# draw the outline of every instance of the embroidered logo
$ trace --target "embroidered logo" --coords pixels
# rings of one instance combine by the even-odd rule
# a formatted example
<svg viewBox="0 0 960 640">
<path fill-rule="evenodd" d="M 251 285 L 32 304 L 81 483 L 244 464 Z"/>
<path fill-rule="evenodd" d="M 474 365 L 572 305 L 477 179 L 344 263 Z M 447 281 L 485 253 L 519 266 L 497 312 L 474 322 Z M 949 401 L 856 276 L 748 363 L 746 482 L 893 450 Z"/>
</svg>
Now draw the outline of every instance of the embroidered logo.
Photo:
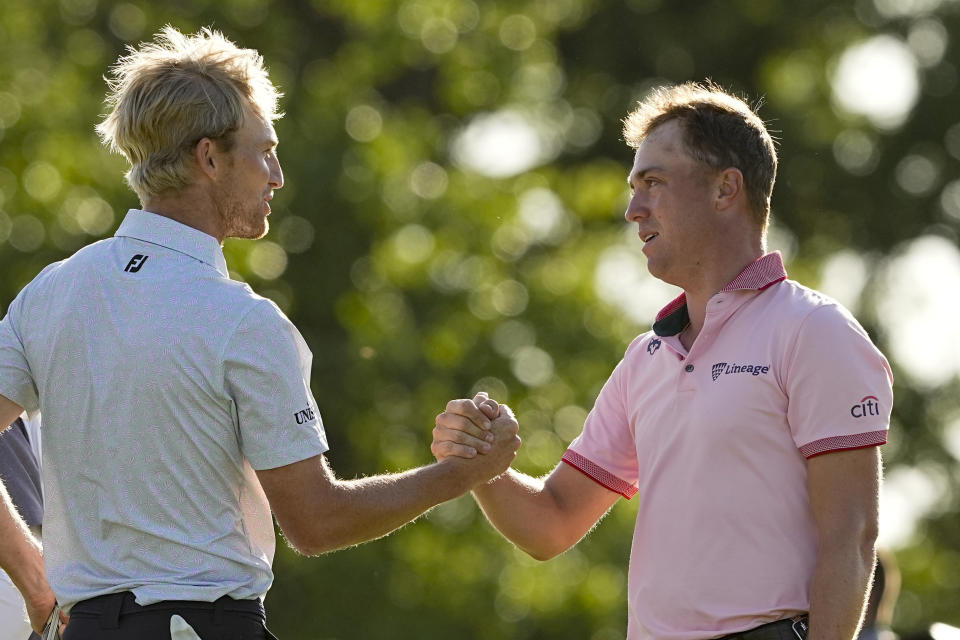
<svg viewBox="0 0 960 640">
<path fill-rule="evenodd" d="M 869 416 L 880 416 L 880 407 L 878 398 L 874 396 L 870 395 L 861 399 L 860 402 L 852 406 L 850 412 L 853 418 L 861 418 Z"/>
<path fill-rule="evenodd" d="M 297 424 L 304 424 L 315 419 L 315 414 L 312 408 L 308 406 L 308 407 L 302 410 L 295 413 L 295 416 Z"/>
<path fill-rule="evenodd" d="M 712 364 L 711 374 L 713 381 L 717 381 L 721 375 L 738 374 L 750 374 L 753 376 L 766 375 L 770 369 L 770 365 L 752 364 L 746 365 L 734 364 L 729 364 L 725 362 Z"/>
<path fill-rule="evenodd" d="M 135 254 L 131 259 L 124 270 L 124 272 L 135 273 L 139 271 L 143 266 L 147 260 L 149 256 L 140 254 Z"/>
<path fill-rule="evenodd" d="M 662 343 L 659 338 L 655 338 L 649 342 L 646 349 L 649 355 L 654 355 L 660 347 Z"/>
</svg>

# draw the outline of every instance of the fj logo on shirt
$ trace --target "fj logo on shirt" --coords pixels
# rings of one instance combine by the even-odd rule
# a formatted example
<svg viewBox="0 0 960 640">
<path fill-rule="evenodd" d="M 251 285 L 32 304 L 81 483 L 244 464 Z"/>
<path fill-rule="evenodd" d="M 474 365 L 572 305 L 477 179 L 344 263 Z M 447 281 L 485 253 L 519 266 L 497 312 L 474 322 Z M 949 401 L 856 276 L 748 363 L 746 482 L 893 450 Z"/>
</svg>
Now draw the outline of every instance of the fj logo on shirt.
<svg viewBox="0 0 960 640">
<path fill-rule="evenodd" d="M 315 414 L 311 406 L 304 409 L 295 413 L 295 416 L 297 424 L 304 424 L 315 419 Z"/>
<path fill-rule="evenodd" d="M 649 355 L 654 355 L 661 345 L 661 341 L 658 337 L 649 342 L 646 349 Z"/>
<path fill-rule="evenodd" d="M 862 418 L 868 416 L 880 416 L 879 399 L 873 395 L 862 398 L 858 404 L 853 405 L 850 412 L 854 418 Z"/>
<path fill-rule="evenodd" d="M 715 381 L 722 375 L 733 374 L 750 374 L 754 376 L 763 375 L 767 374 L 770 369 L 770 365 L 762 365 L 758 364 L 748 365 L 729 364 L 724 362 L 713 364 L 711 372 L 712 380 Z"/>
<path fill-rule="evenodd" d="M 147 260 L 149 256 L 140 254 L 135 254 L 131 259 L 124 270 L 124 272 L 135 273 L 139 271 L 143 266 Z"/>
</svg>

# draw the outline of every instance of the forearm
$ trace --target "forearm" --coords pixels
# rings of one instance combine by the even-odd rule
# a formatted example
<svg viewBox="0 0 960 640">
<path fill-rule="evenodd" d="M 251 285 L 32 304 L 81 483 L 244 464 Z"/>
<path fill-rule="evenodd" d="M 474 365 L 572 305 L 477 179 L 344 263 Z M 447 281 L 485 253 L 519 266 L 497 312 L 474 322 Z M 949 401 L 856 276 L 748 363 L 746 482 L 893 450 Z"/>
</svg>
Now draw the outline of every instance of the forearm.
<svg viewBox="0 0 960 640">
<path fill-rule="evenodd" d="M 877 447 L 836 452 L 812 458 L 808 463 L 808 482 L 811 508 L 817 527 L 819 551 L 811 587 L 810 640 L 850 640 L 856 636 L 861 620 L 875 560 L 875 545 L 878 531 L 879 491 L 881 472 L 880 454 Z"/>
<path fill-rule="evenodd" d="M 473 488 L 473 496 L 488 520 L 502 535 L 534 558 L 544 560 L 554 556 L 562 550 L 554 550 L 556 546 L 547 539 L 555 529 L 551 524 L 555 505 L 543 481 L 511 469 L 494 481 Z"/>
<path fill-rule="evenodd" d="M 31 534 L 28 527 L 17 512 L 4 485 L 0 481 L 0 566 L 6 572 L 25 598 L 38 597 L 49 593 L 49 586 L 46 579 L 41 547 Z"/>
<path fill-rule="evenodd" d="M 864 539 L 859 545 L 854 540 L 847 544 L 834 544 L 821 548 L 811 587 L 810 632 L 809 640 L 850 640 L 858 634 L 875 560 L 875 554 L 872 541 Z"/>
<path fill-rule="evenodd" d="M 312 552 L 322 553 L 380 538 L 410 522 L 438 504 L 464 494 L 470 487 L 463 474 L 456 473 L 455 463 L 438 463 L 395 474 L 387 474 L 353 480 L 340 480 L 333 483 L 316 508 L 324 514 L 317 517 L 316 543 Z"/>
<path fill-rule="evenodd" d="M 473 495 L 489 522 L 505 537 L 526 553 L 539 560 L 549 559 L 566 550 L 580 539 L 585 531 L 577 535 L 565 535 L 566 527 L 562 520 L 560 506 L 544 481 L 511 469 L 491 482 L 473 488 Z"/>
</svg>

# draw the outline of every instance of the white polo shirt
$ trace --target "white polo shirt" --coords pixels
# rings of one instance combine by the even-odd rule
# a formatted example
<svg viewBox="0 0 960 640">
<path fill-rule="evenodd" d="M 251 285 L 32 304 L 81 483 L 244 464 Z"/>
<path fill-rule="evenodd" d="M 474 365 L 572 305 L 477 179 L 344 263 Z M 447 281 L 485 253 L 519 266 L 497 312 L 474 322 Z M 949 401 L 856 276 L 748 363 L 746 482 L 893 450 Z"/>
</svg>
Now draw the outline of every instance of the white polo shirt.
<svg viewBox="0 0 960 640">
<path fill-rule="evenodd" d="M 60 603 L 69 607 L 81 600 L 113 592 L 132 590 L 141 605 L 169 599 L 212 601 L 226 594 L 238 600 L 262 597 L 271 585 L 275 537 L 270 509 L 253 470 L 283 466 L 327 451 L 326 439 L 309 383 L 312 355 L 298 331 L 272 302 L 253 293 L 247 285 L 229 279 L 221 247 L 215 238 L 159 215 L 132 209 L 113 238 L 87 246 L 68 259 L 48 266 L 15 298 L 0 326 L 0 393 L 29 410 L 43 409 L 43 475 L 46 503 L 43 534 L 48 577 Z"/>
<path fill-rule="evenodd" d="M 737 632 L 810 610 L 809 589 L 817 557 L 816 531 L 809 503 L 806 459 L 833 451 L 884 444 L 892 405 L 892 376 L 888 363 L 853 317 L 837 303 L 786 278 L 780 253 L 771 253 L 750 264 L 736 279 L 709 300 L 704 327 L 688 353 L 677 336 L 689 320 L 683 295 L 661 311 L 653 330 L 635 339 L 602 390 L 580 436 L 570 446 L 563 460 L 613 491 L 640 498 L 629 568 L 628 635 L 629 640 L 701 640 Z"/>
</svg>

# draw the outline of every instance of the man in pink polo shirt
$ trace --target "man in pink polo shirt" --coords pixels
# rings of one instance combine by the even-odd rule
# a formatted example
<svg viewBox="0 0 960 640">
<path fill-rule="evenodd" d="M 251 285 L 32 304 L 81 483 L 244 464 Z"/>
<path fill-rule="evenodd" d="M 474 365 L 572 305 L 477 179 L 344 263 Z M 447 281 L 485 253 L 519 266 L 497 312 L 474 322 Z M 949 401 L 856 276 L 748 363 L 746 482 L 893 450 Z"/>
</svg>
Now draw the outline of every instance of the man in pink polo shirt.
<svg viewBox="0 0 960 640">
<path fill-rule="evenodd" d="M 512 470 L 473 492 L 493 526 L 533 557 L 546 560 L 568 549 L 584 536 L 620 496 L 640 499 L 629 570 L 628 639 L 701 640 L 730 636 L 745 640 L 795 640 L 809 631 L 809 640 L 849 640 L 857 634 L 874 562 L 881 463 L 877 445 L 885 443 L 892 402 L 892 376 L 888 363 L 850 313 L 831 299 L 788 279 L 779 252 L 766 253 L 765 234 L 777 162 L 775 147 L 762 121 L 743 101 L 712 85 L 689 84 L 657 90 L 624 120 L 624 139 L 637 151 L 629 179 L 632 195 L 625 217 L 636 224 L 651 275 L 685 290 L 658 314 L 652 330 L 635 338 L 601 391 L 582 431 L 551 474 L 539 480 Z M 509 414 L 510 409 L 480 395 L 470 403 L 452 403 L 437 419 L 432 449 L 438 458 L 481 452 L 480 412 Z"/>
</svg>

